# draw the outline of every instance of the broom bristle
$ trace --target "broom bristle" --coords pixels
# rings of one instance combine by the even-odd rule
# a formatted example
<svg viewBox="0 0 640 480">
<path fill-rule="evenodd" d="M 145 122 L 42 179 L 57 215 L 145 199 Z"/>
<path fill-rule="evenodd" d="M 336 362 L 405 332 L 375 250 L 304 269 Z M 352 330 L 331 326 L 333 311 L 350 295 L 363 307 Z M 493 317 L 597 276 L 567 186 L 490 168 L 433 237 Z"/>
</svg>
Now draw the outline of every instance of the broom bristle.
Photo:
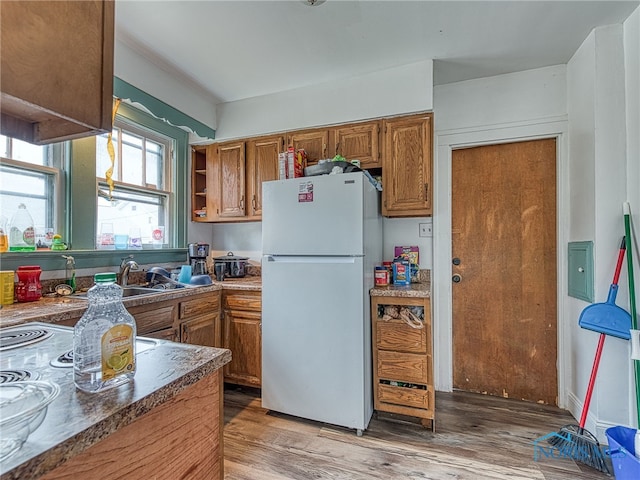
<svg viewBox="0 0 640 480">
<path fill-rule="evenodd" d="M 607 474 L 611 473 L 606 462 L 605 456 L 596 438 L 588 431 L 576 425 L 566 425 L 561 428 L 557 434 L 548 439 L 548 443 L 555 447 L 565 456 Z"/>
</svg>

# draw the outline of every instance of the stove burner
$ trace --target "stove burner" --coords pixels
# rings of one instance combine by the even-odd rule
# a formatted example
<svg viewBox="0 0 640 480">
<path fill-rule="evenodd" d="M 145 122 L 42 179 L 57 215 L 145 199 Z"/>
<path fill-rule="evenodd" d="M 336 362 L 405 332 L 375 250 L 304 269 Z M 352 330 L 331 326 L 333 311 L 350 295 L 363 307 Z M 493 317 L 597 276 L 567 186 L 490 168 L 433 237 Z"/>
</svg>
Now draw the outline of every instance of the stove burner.
<svg viewBox="0 0 640 480">
<path fill-rule="evenodd" d="M 70 350 L 60 355 L 56 358 L 50 361 L 50 365 L 54 367 L 73 367 L 73 350 Z"/>
<path fill-rule="evenodd" d="M 0 350 L 4 350 L 24 346 L 41 341 L 52 335 L 52 332 L 44 328 L 38 329 L 10 329 L 0 332 Z"/>
<path fill-rule="evenodd" d="M 14 382 L 30 380 L 38 380 L 38 374 L 27 370 L 19 369 L 13 369 L 11 370 L 0 370 L 0 384 L 12 383 Z"/>
</svg>

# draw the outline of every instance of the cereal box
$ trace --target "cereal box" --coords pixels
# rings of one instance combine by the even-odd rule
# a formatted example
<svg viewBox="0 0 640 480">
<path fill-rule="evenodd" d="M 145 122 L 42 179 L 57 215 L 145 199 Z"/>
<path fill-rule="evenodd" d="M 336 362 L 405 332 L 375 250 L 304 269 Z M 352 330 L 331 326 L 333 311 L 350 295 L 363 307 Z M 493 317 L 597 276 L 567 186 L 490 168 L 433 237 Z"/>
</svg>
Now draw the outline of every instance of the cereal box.
<svg viewBox="0 0 640 480">
<path fill-rule="evenodd" d="M 395 246 L 394 253 L 394 258 L 403 257 L 401 258 L 406 258 L 409 262 L 411 264 L 419 265 L 419 246 Z"/>
</svg>

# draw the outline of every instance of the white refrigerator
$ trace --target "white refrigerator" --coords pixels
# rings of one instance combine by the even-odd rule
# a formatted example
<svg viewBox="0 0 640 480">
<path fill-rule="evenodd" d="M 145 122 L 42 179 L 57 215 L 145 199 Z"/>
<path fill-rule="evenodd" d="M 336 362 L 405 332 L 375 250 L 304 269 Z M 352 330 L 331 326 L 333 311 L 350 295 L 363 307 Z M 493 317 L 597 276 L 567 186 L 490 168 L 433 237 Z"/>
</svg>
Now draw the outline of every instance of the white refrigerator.
<svg viewBox="0 0 640 480">
<path fill-rule="evenodd" d="M 374 282 L 374 266 L 382 262 L 382 220 L 380 214 L 380 194 L 362 172 L 263 182 L 262 247 L 262 406 L 268 409 L 304 418 L 356 429 L 359 436 L 366 429 L 373 413 L 370 304 L 369 291 Z"/>
</svg>

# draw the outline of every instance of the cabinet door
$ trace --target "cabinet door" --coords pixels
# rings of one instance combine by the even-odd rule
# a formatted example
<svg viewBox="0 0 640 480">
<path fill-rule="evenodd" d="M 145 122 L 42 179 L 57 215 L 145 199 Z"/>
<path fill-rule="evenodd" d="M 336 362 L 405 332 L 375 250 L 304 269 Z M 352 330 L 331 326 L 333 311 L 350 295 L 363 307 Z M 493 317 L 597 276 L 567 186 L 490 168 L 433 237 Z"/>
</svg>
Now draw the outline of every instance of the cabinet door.
<svg viewBox="0 0 640 480">
<path fill-rule="evenodd" d="M 1 92 L 0 107 L 2 115 L 0 131 L 5 135 L 37 144 L 44 144 L 109 132 L 112 128 L 114 36 L 115 1 L 93 1 L 17 2 L 1 1 L 0 28 L 2 51 L 0 58 L 0 82 Z"/>
<path fill-rule="evenodd" d="M 379 146 L 379 140 L 380 122 L 377 121 L 360 124 L 347 126 L 337 127 L 332 130 L 332 145 L 334 150 L 330 151 L 330 155 L 340 154 L 348 160 L 358 159 L 362 168 L 377 168 L 381 167 L 381 158 Z"/>
<path fill-rule="evenodd" d="M 180 339 L 182 343 L 215 347 L 221 347 L 221 325 L 219 313 L 200 316 L 184 321 L 180 325 Z"/>
<path fill-rule="evenodd" d="M 328 129 L 318 129 L 314 130 L 305 130 L 293 132 L 289 132 L 287 136 L 287 146 L 293 146 L 295 150 L 304 149 L 307 155 L 307 166 L 317 164 L 320 159 L 328 158 L 329 153 L 328 151 L 329 133 Z"/>
<path fill-rule="evenodd" d="M 251 202 L 248 214 L 249 219 L 254 220 L 260 220 L 262 213 L 262 182 L 267 181 L 276 180 L 279 178 L 278 169 L 278 153 L 284 151 L 284 136 L 271 136 L 248 141 L 246 145 L 247 165 L 247 199 Z"/>
<path fill-rule="evenodd" d="M 238 384 L 257 387 L 261 387 L 261 313 L 248 311 L 224 310 L 224 339 L 223 346 L 232 351 L 232 360 L 224 368 L 225 381 Z"/>
<path fill-rule="evenodd" d="M 213 199 L 213 207 L 215 211 L 212 220 L 232 220 L 241 218 L 245 216 L 245 143 L 241 141 L 220 144 L 213 146 Z"/>
<path fill-rule="evenodd" d="M 390 217 L 415 216 L 432 215 L 432 113 L 413 116 L 383 120 L 384 153 L 382 169 L 383 181 L 383 215 Z"/>
</svg>

